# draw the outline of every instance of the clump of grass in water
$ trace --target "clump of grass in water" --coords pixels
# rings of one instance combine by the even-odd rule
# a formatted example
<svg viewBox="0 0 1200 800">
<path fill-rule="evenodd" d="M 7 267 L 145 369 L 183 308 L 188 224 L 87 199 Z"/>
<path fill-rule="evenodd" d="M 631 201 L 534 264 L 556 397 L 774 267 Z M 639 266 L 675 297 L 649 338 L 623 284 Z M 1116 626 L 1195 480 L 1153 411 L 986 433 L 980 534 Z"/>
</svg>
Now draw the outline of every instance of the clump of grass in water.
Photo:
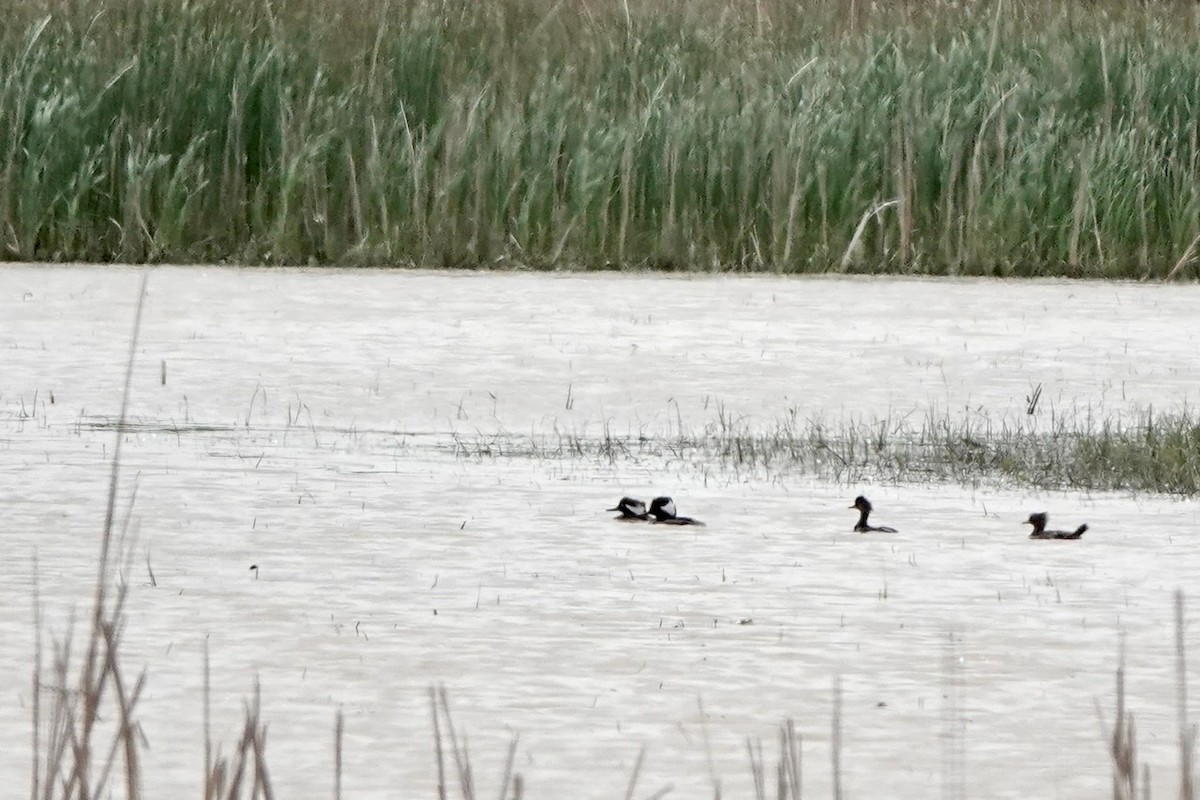
<svg viewBox="0 0 1200 800">
<path fill-rule="evenodd" d="M 1150 410 L 1098 420 L 1089 411 L 1054 412 L 1046 423 L 1022 417 L 1001 420 L 974 409 L 958 415 L 931 410 L 915 425 L 908 416 L 835 421 L 801 417 L 794 409 L 770 425 L 760 426 L 720 411 L 716 420 L 691 433 L 681 428 L 655 435 L 644 430 L 626 435 L 617 434 L 607 424 L 599 435 L 558 430 L 549 435 L 492 434 L 474 439 L 456 434 L 452 450 L 457 456 L 475 458 L 593 459 L 608 464 L 651 458 L 702 471 L 721 468 L 740 473 L 776 475 L 796 472 L 852 484 L 866 480 L 903 482 L 942 481 L 971 485 L 988 481 L 1049 489 L 1112 490 L 1200 495 L 1200 419 L 1188 410 L 1167 414 Z"/>
<path fill-rule="evenodd" d="M 1200 214 L 1200 141 L 1177 120 L 1190 118 L 1200 69 L 1200 21 L 1185 4 L 1048 2 L 868 4 L 810 0 L 801 11 L 777 0 L 747 4 L 638 0 L 597 6 L 544 0 L 375 2 L 295 0 L 251 5 L 231 16 L 218 1 L 116 3 L 97 25 L 84 5 L 8 1 L 0 51 L 0 228 L 6 257 L 33 260 L 398 264 L 429 266 L 821 270 L 1127 276 L 1182 274 L 1194 257 Z"/>
</svg>

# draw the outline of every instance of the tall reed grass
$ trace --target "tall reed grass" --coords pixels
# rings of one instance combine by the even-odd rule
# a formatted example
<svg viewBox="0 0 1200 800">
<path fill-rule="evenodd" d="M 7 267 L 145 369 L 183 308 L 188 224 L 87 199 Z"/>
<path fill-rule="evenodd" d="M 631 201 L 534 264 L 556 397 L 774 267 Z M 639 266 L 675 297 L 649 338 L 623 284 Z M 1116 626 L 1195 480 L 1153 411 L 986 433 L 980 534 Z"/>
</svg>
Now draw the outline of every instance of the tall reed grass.
<svg viewBox="0 0 1200 800">
<path fill-rule="evenodd" d="M 0 246 L 6 259 L 523 267 L 889 271 L 1015 275 L 1158 276 L 1190 268 L 1200 224 L 1200 14 L 1194 2 L 1126 3 L 1026 0 L 902 2 L 659 0 L 596 3 L 579 0 L 412 0 L 253 0 L 232 11 L 222 0 L 116 0 L 102 5 L 56 0 L 2 0 L 0 38 Z"/>
</svg>

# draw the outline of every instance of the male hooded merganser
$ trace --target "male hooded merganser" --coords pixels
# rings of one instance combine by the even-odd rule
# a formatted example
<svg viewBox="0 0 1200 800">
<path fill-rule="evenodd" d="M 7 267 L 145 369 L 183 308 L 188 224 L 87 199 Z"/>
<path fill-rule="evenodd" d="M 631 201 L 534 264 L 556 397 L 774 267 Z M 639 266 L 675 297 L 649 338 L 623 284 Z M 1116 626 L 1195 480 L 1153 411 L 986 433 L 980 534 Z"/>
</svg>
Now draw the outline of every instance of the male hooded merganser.
<svg viewBox="0 0 1200 800">
<path fill-rule="evenodd" d="M 867 497 L 859 495 L 855 500 L 851 508 L 857 509 L 861 514 L 857 523 L 854 527 L 855 531 L 860 533 L 873 532 L 894 533 L 898 532 L 896 529 L 885 526 L 873 526 L 868 523 L 868 518 L 873 508 Z"/>
<path fill-rule="evenodd" d="M 1048 515 L 1043 512 L 1031 514 L 1024 524 L 1029 524 L 1034 526 L 1029 538 L 1034 539 L 1050 539 L 1069 540 L 1080 539 L 1088 529 L 1088 524 L 1083 524 L 1073 531 L 1048 530 L 1044 529 L 1048 521 Z"/>
<path fill-rule="evenodd" d="M 688 525 L 705 526 L 704 522 L 688 517 L 677 516 L 674 501 L 669 497 L 658 497 L 653 499 L 649 511 L 656 523 L 679 525 Z"/>
<path fill-rule="evenodd" d="M 650 515 L 647 512 L 645 503 L 637 499 L 629 497 L 622 497 L 616 507 L 606 510 L 609 511 L 619 511 L 620 513 L 615 519 L 624 522 L 631 522 L 646 521 L 650 519 Z"/>
</svg>

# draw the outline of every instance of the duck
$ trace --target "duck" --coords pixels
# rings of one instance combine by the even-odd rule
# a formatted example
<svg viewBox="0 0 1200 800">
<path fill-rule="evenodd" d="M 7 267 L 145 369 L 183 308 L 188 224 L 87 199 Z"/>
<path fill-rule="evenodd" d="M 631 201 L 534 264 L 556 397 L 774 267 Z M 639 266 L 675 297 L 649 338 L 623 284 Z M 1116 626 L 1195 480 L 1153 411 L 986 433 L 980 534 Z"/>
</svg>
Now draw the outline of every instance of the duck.
<svg viewBox="0 0 1200 800">
<path fill-rule="evenodd" d="M 674 502 L 672 498 L 663 496 L 654 498 L 651 503 L 649 514 L 654 517 L 654 522 L 663 524 L 705 526 L 704 522 L 688 517 L 677 516 Z"/>
<path fill-rule="evenodd" d="M 624 522 L 631 522 L 648 521 L 650 516 L 643 501 L 630 497 L 622 497 L 616 506 L 606 510 L 620 512 L 615 519 Z"/>
<path fill-rule="evenodd" d="M 1038 539 L 1076 540 L 1081 538 L 1088 529 L 1086 522 L 1073 531 L 1049 530 L 1045 529 L 1048 519 L 1048 514 L 1044 512 L 1031 513 L 1025 523 L 1034 526 L 1029 538 Z"/>
<path fill-rule="evenodd" d="M 894 533 L 898 532 L 895 528 L 884 526 L 873 526 L 868 523 L 868 518 L 873 508 L 869 500 L 864 496 L 861 495 L 855 498 L 854 502 L 849 508 L 856 509 L 861 513 L 858 521 L 854 527 L 854 531 L 861 533 L 873 532 L 890 533 Z"/>
</svg>

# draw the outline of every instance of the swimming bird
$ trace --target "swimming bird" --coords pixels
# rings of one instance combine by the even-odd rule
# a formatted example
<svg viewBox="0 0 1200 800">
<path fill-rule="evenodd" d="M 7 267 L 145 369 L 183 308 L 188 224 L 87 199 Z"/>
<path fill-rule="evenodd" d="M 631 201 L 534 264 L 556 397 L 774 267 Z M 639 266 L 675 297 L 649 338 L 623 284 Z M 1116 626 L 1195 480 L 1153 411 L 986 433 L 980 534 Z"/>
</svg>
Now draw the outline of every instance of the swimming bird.
<svg viewBox="0 0 1200 800">
<path fill-rule="evenodd" d="M 1070 540 L 1080 539 L 1088 529 L 1088 524 L 1083 524 L 1073 531 L 1049 530 L 1044 529 L 1049 519 L 1046 512 L 1032 513 L 1024 523 L 1034 526 L 1029 538 L 1034 539 L 1047 539 Z"/>
<path fill-rule="evenodd" d="M 860 494 L 849 508 L 857 509 L 860 513 L 859 519 L 854 527 L 854 531 L 861 533 L 871 532 L 894 533 L 898 532 L 896 529 L 885 526 L 873 526 L 868 523 L 868 518 L 873 508 L 868 499 Z"/>
<path fill-rule="evenodd" d="M 688 517 L 677 516 L 674 501 L 669 497 L 658 497 L 653 499 L 649 511 L 654 518 L 654 522 L 664 524 L 705 526 L 704 522 Z"/>
<path fill-rule="evenodd" d="M 609 511 L 618 511 L 621 513 L 614 519 L 624 522 L 631 522 L 646 521 L 650 519 L 650 515 L 647 512 L 645 503 L 643 501 L 629 497 L 622 497 L 615 508 L 606 509 Z"/>
</svg>

